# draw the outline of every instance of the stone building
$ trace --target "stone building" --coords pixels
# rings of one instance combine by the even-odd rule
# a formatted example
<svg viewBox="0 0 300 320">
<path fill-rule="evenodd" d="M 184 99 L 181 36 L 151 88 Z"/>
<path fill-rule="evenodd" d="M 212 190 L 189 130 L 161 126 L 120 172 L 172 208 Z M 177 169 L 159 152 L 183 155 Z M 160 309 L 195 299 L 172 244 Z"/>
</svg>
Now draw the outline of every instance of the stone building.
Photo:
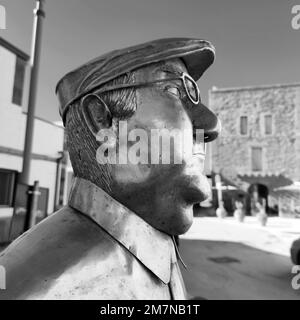
<svg viewBox="0 0 300 320">
<path fill-rule="evenodd" d="M 212 171 L 221 175 L 224 184 L 235 186 L 246 197 L 251 198 L 259 196 L 266 199 L 268 212 L 273 213 L 277 212 L 281 215 L 295 215 L 300 212 L 300 99 L 300 84 L 288 84 L 284 85 L 275 85 L 221 89 L 213 87 L 209 94 L 209 107 L 218 114 L 222 123 L 222 135 L 212 144 Z M 251 213 L 251 205 L 248 200 L 248 208 Z M 227 207 L 231 205 L 227 202 Z"/>
</svg>

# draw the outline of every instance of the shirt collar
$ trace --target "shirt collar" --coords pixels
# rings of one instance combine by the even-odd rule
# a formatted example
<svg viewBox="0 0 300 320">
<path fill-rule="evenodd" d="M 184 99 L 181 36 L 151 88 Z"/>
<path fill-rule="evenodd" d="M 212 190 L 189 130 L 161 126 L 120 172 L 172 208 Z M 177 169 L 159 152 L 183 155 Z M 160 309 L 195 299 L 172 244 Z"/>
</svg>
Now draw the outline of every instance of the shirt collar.
<svg viewBox="0 0 300 320">
<path fill-rule="evenodd" d="M 114 199 L 103 190 L 87 180 L 81 178 L 75 177 L 71 190 L 69 200 L 69 206 L 89 216 L 95 222 L 104 229 L 114 238 L 120 243 L 146 267 L 150 270 L 166 284 L 169 283 L 171 274 L 171 263 L 177 262 L 176 255 L 172 238 L 168 235 L 154 228 L 133 212 Z"/>
</svg>

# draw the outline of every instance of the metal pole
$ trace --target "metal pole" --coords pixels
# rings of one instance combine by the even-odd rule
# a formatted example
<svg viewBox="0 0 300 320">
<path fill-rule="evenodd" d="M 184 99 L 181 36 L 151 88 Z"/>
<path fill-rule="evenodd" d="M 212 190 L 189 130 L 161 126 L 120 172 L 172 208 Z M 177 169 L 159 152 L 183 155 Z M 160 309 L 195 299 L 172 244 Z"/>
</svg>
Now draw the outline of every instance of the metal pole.
<svg viewBox="0 0 300 320">
<path fill-rule="evenodd" d="M 58 210 L 59 208 L 60 193 L 61 185 L 61 178 L 63 166 L 64 153 L 62 150 L 61 155 L 56 161 L 57 161 L 56 180 L 55 187 L 54 206 L 54 211 Z"/>
<path fill-rule="evenodd" d="M 37 213 L 38 205 L 38 200 L 40 195 L 39 188 L 39 183 L 38 181 L 34 181 L 34 184 L 31 190 L 28 191 L 29 195 L 28 213 L 27 212 L 25 223 L 24 232 L 26 231 L 35 225 Z"/>
<path fill-rule="evenodd" d="M 24 149 L 23 160 L 23 164 L 22 173 L 20 178 L 21 182 L 25 184 L 29 184 L 30 164 L 31 159 L 32 147 L 34 128 L 34 123 L 36 100 L 36 96 L 38 80 L 38 73 L 39 67 L 41 46 L 42 26 L 43 18 L 45 17 L 44 8 L 44 4 L 45 0 L 38 0 L 36 4 L 36 8 L 34 11 L 34 19 L 33 34 L 30 65 L 31 70 L 29 91 L 28 106 L 26 128 Z"/>
</svg>

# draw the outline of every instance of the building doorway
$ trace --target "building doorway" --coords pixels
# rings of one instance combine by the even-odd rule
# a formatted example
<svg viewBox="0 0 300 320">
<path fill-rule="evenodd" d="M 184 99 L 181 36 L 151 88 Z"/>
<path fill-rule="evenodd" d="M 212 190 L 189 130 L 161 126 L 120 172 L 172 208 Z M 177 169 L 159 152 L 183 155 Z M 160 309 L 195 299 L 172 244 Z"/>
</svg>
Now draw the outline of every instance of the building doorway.
<svg viewBox="0 0 300 320">
<path fill-rule="evenodd" d="M 248 208 L 250 215 L 255 216 L 258 214 L 261 209 L 262 205 L 264 207 L 266 212 L 268 212 L 269 211 L 268 200 L 269 191 L 267 186 L 264 185 L 259 183 L 253 183 L 255 184 L 251 184 L 249 188 L 248 187 L 249 201 Z"/>
</svg>

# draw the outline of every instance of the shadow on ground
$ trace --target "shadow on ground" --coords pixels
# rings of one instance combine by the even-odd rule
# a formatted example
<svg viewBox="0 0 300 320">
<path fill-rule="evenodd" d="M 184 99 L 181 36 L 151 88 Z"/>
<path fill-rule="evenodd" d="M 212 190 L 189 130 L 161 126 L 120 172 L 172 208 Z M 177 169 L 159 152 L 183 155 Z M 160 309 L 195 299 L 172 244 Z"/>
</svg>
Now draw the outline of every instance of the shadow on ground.
<svg viewBox="0 0 300 320">
<path fill-rule="evenodd" d="M 229 300 L 234 299 L 293 299 L 300 300 L 300 290 L 294 290 L 291 285 L 291 279 L 296 275 L 291 273 L 292 263 L 288 257 L 267 252 L 239 243 L 232 242 L 195 240 L 180 239 L 180 253 L 187 267 L 187 271 L 181 266 L 183 276 L 189 295 L 196 297 L 201 297 L 207 299 Z"/>
</svg>

